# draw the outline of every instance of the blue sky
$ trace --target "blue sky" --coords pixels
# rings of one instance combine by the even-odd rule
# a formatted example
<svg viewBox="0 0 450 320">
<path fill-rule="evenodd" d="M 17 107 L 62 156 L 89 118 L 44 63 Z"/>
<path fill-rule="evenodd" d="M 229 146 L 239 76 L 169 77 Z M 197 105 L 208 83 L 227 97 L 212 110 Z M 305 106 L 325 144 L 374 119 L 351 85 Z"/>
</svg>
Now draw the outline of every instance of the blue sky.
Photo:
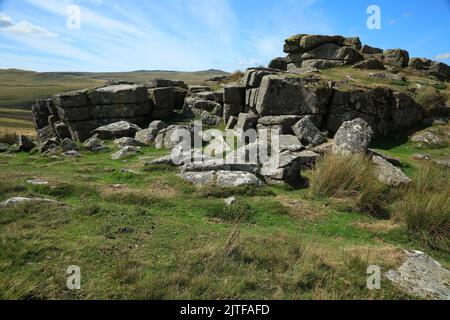
<svg viewBox="0 0 450 320">
<path fill-rule="evenodd" d="M 363 43 L 384 48 L 405 48 L 411 55 L 442 60 L 450 65 L 450 0 L 340 0 L 126 0 L 0 0 L 0 68 L 16 68 L 40 71 L 111 71 L 152 70 L 156 69 L 193 71 L 213 68 L 231 71 L 257 65 L 266 65 L 271 58 L 282 55 L 283 40 L 296 33 L 339 34 L 347 36 L 360 36 Z M 367 8 L 374 3 L 381 8 L 382 20 L 382 30 L 368 30 L 366 22 L 368 17 Z M 80 29 L 67 28 L 68 7 L 76 4 L 81 10 Z"/>
</svg>

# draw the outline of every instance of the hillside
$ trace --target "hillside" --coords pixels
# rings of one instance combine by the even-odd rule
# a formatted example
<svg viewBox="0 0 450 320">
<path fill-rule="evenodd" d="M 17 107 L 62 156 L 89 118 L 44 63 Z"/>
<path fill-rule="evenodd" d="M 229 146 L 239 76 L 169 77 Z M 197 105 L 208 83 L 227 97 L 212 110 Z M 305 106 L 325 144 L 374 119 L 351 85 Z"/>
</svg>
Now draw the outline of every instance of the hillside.
<svg viewBox="0 0 450 320">
<path fill-rule="evenodd" d="M 38 99 L 31 109 L 37 131 L 32 139 L 12 133 L 24 129 L 8 120 L 9 134 L 0 135 L 0 264 L 0 299 L 276 299 L 287 300 L 330 299 L 371 299 L 378 300 L 450 299 L 450 117 L 449 98 L 450 67 L 442 63 L 410 56 L 404 49 L 384 50 L 361 45 L 359 38 L 300 34 L 285 40 L 286 57 L 275 58 L 268 67 L 250 68 L 211 86 L 187 86 L 194 83 L 205 84 L 204 77 L 218 71 L 191 73 L 137 71 L 125 74 L 41 74 L 10 70 L 9 80 L 82 85 L 88 88 L 112 78 L 137 81 L 166 77 L 142 85 L 112 84 Z M 83 277 L 78 291 L 67 285 L 67 267 L 76 266 Z M 27 121 L 23 110 L 8 109 L 17 121 Z"/>
</svg>

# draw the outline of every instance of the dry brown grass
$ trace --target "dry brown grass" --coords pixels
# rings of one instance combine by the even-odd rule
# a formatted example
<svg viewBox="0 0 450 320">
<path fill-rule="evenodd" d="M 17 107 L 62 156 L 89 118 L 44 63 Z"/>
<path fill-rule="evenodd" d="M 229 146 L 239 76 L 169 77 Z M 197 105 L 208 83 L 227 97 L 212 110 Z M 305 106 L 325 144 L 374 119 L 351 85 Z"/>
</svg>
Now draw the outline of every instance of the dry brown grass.
<svg viewBox="0 0 450 320">
<path fill-rule="evenodd" d="M 409 233 L 415 238 L 419 240 L 429 247 L 439 249 L 446 251 L 450 250 L 450 170 L 447 168 L 430 165 L 420 170 L 413 183 L 405 192 L 403 196 L 392 205 L 392 210 L 394 214 L 394 218 L 399 219 L 405 223 Z"/>
<path fill-rule="evenodd" d="M 365 155 L 326 155 L 320 160 L 311 174 L 310 185 L 310 194 L 315 198 L 326 198 L 331 197 L 341 199 L 349 200 L 354 210 L 363 212 L 378 216 L 385 216 L 381 206 L 383 200 L 384 186 L 379 182 L 374 173 L 374 166 L 370 160 Z"/>
</svg>

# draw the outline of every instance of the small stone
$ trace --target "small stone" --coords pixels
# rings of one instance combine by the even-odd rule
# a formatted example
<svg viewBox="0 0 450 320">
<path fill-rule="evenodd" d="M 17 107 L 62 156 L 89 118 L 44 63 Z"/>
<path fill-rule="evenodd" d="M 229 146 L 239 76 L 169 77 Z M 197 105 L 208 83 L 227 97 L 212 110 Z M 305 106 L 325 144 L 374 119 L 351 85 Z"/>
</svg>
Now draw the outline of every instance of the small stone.
<svg viewBox="0 0 450 320">
<path fill-rule="evenodd" d="M 35 179 L 31 180 L 27 180 L 27 182 L 28 184 L 41 186 L 42 185 L 48 185 L 49 183 L 50 182 L 40 179 Z"/>
<path fill-rule="evenodd" d="M 140 147 L 129 146 L 125 146 L 127 147 L 124 147 L 117 152 L 112 155 L 111 158 L 113 160 L 118 160 L 126 158 L 139 154 L 141 149 Z"/>
<path fill-rule="evenodd" d="M 64 153 L 64 157 L 65 156 L 69 158 L 77 158 L 81 157 L 81 155 L 78 151 L 74 150 L 70 150 L 72 151 L 68 151 Z"/>
<path fill-rule="evenodd" d="M 116 139 L 113 143 L 121 148 L 128 146 L 132 146 L 139 147 L 143 145 L 140 142 L 133 138 L 127 137 L 122 137 L 124 138 Z"/>
<path fill-rule="evenodd" d="M 236 204 L 237 203 L 237 199 L 234 197 L 230 197 L 224 200 L 224 201 L 226 205 L 227 206 L 231 206 Z"/>
<path fill-rule="evenodd" d="M 49 199 L 37 198 L 19 197 L 16 197 L 9 199 L 1 203 L 0 202 L 0 207 L 12 207 L 18 204 L 25 203 L 45 203 L 58 204 L 59 202 Z"/>
</svg>

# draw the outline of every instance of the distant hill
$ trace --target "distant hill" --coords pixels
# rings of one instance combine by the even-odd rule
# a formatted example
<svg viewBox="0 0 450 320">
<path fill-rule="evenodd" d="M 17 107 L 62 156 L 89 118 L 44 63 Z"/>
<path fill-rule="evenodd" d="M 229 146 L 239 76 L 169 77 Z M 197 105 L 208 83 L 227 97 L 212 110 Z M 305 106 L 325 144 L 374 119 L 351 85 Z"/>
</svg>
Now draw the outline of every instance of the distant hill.
<svg viewBox="0 0 450 320">
<path fill-rule="evenodd" d="M 182 80 L 189 84 L 201 84 L 210 78 L 229 74 L 223 71 L 214 69 L 195 72 L 187 72 L 156 70 L 140 70 L 128 72 L 107 72 L 103 73 L 81 72 L 48 72 L 40 73 L 32 71 L 13 69 L 0 69 L 0 108 L 21 108 L 28 109 L 35 99 L 49 97 L 56 93 L 99 86 L 110 80 L 118 80 L 131 81 L 137 83 L 143 83 L 147 81 L 159 78 L 163 78 L 173 80 Z"/>
</svg>

